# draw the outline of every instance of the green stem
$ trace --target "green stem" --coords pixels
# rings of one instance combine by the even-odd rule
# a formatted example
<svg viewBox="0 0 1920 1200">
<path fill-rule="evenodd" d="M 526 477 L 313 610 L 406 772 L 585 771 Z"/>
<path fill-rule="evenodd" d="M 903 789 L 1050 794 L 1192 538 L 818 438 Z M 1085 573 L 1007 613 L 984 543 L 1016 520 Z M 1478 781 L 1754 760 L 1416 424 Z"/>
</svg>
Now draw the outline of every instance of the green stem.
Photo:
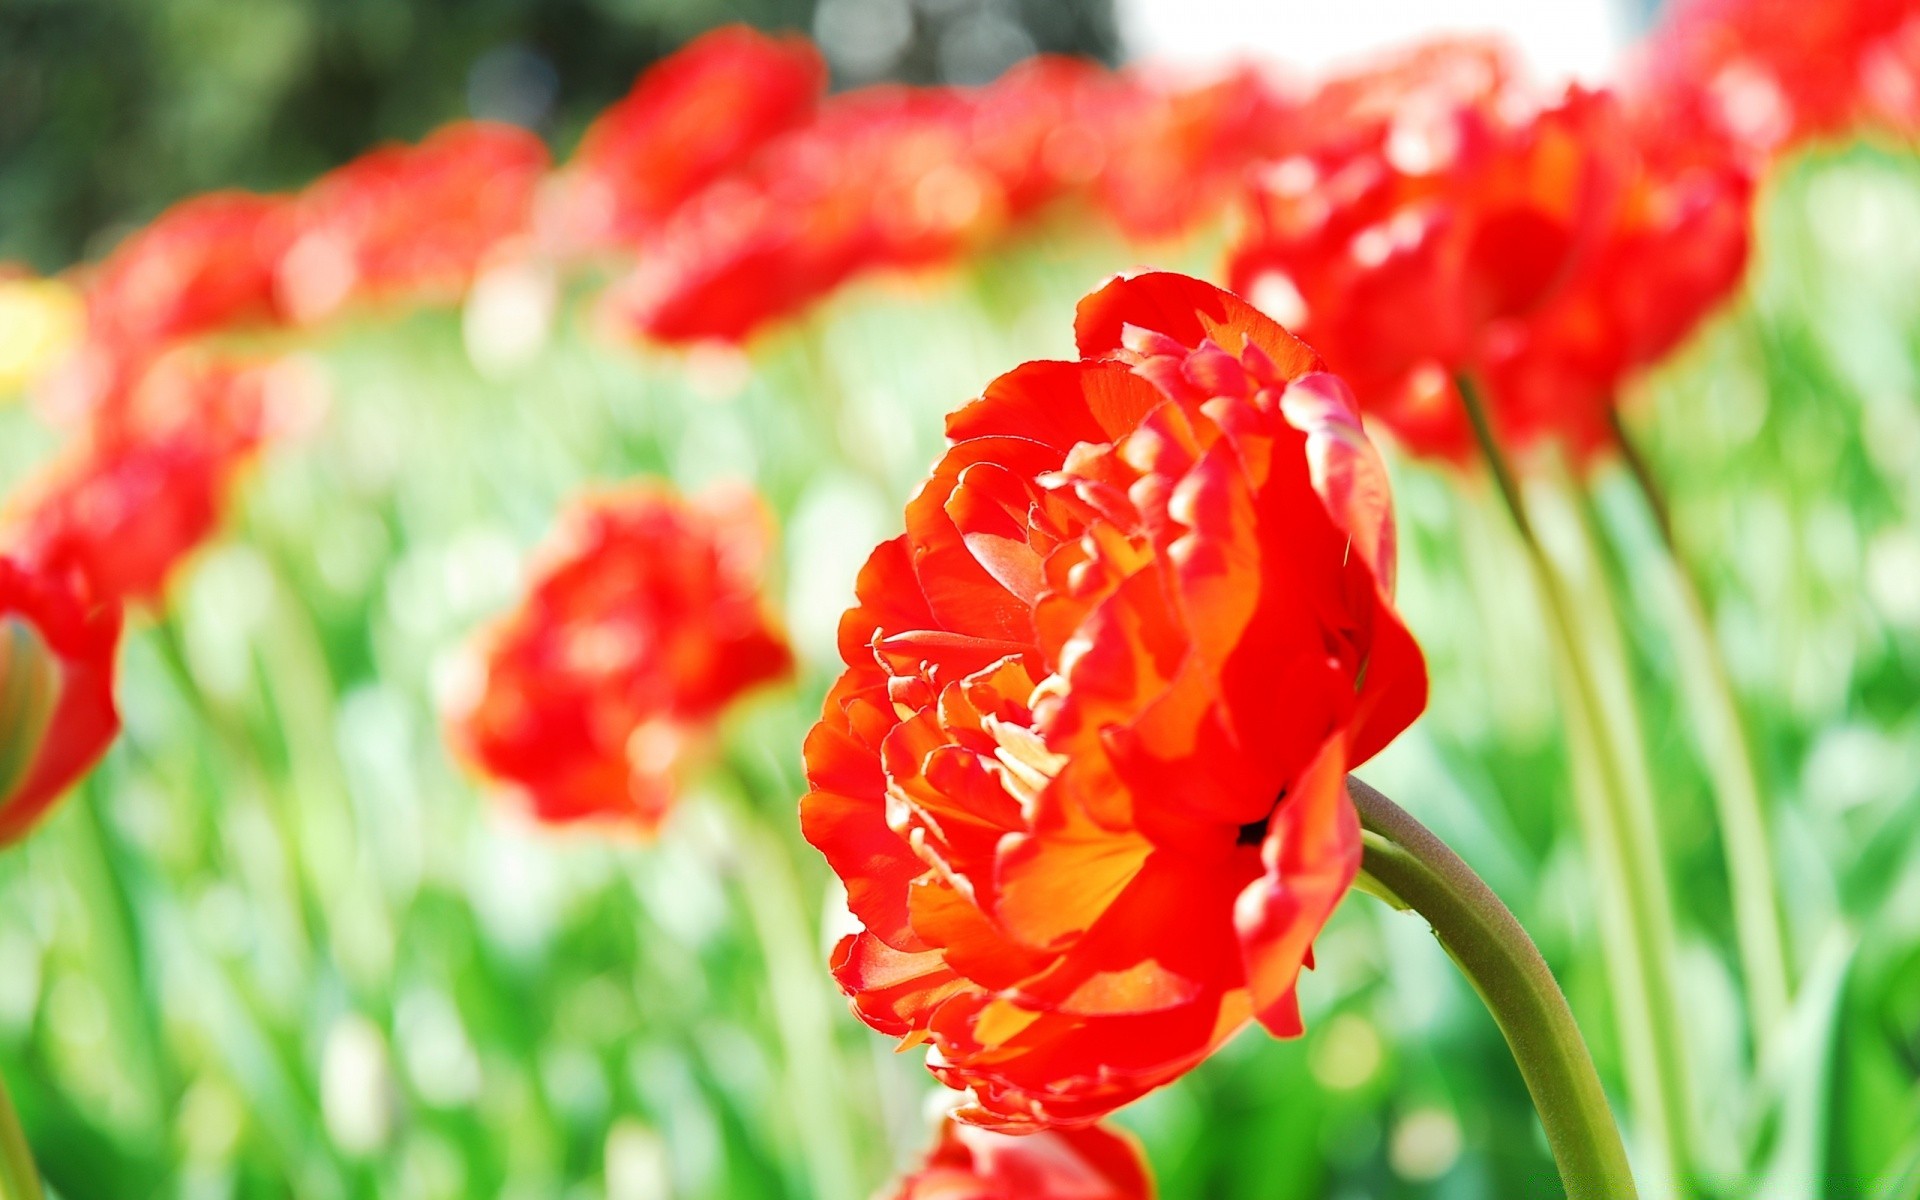
<svg viewBox="0 0 1920 1200">
<path fill-rule="evenodd" d="M 184 1089 L 167 1046 L 163 1024 L 156 949 L 150 924 L 144 919 L 141 892 L 149 890 L 133 855 L 128 853 L 107 819 L 107 785 L 97 772 L 82 781 L 73 801 L 85 819 L 78 824 L 89 844 L 95 875 L 86 890 L 101 906 L 91 914 L 104 956 L 92 962 L 92 978 L 103 985 L 116 1029 L 125 1032 L 133 1055 L 121 1061 L 127 1072 L 145 1075 L 135 1081 L 142 1094 L 144 1131 L 155 1149 L 164 1144 L 169 1119 Z"/>
<path fill-rule="evenodd" d="M 733 782 L 744 790 L 736 802 L 726 805 L 727 852 L 736 858 L 740 889 L 765 961 L 769 999 L 782 1044 L 790 1106 L 816 1197 L 858 1196 L 857 1157 L 845 1105 L 849 1087 L 836 1046 L 832 1007 L 810 950 L 817 942 L 804 915 L 808 910 L 786 849 L 745 803 L 747 783 L 736 774 Z"/>
<path fill-rule="evenodd" d="M 1607 703 L 1576 615 L 1578 609 L 1566 583 L 1538 535 L 1514 471 L 1492 429 L 1488 414 L 1473 381 L 1462 377 L 1456 385 L 1488 468 L 1518 532 L 1543 599 L 1549 634 L 1555 642 L 1576 770 L 1573 789 L 1600 900 L 1598 905 L 1629 1093 L 1658 1151 L 1659 1196 L 1683 1197 L 1692 1191 L 1683 1182 L 1690 1155 L 1690 1103 L 1680 1031 L 1674 960 L 1676 937 L 1657 834 L 1648 814 L 1636 811 L 1650 802 L 1629 763 L 1631 749 L 1617 719 L 1610 724 Z"/>
<path fill-rule="evenodd" d="M 1732 895 L 1737 940 L 1756 1049 L 1762 1052 L 1785 1019 L 1792 998 L 1770 833 L 1753 754 L 1726 662 L 1714 635 L 1691 559 L 1681 551 L 1664 491 L 1615 408 L 1609 414 L 1620 458 L 1646 502 L 1664 546 L 1675 596 L 1673 637 L 1694 668 L 1680 671 L 1698 739 L 1712 782 Z"/>
<path fill-rule="evenodd" d="M 327 904 L 313 883 L 301 853 L 301 838 L 285 795 L 284 772 L 276 773 L 264 758 L 261 740 L 250 733 L 243 722 L 202 690 L 192 668 L 177 614 L 171 611 L 161 613 L 153 626 L 154 641 L 161 659 L 186 703 L 211 735 L 230 769 L 248 774 L 263 814 L 277 835 L 288 879 L 288 901 L 301 938 L 291 944 L 304 972 L 310 970 L 316 947 L 325 942 Z M 259 684 L 268 703 L 273 699 L 264 677 Z M 279 725 L 284 737 L 297 736 L 284 722 Z M 254 669 L 265 675 L 257 656 Z"/>
<path fill-rule="evenodd" d="M 3 1078 L 0 1078 L 0 1200 L 42 1200 L 43 1194 L 38 1171 Z"/>
<path fill-rule="evenodd" d="M 1569 1200 L 1634 1200 L 1637 1192 L 1620 1134 L 1589 1052 L 1561 990 L 1534 943 L 1496 894 L 1449 848 L 1409 814 L 1366 784 L 1349 776 L 1348 789 L 1363 824 L 1363 873 L 1373 887 L 1426 919 L 1440 942 L 1480 995 L 1506 1039 L 1536 1107 Z"/>
</svg>

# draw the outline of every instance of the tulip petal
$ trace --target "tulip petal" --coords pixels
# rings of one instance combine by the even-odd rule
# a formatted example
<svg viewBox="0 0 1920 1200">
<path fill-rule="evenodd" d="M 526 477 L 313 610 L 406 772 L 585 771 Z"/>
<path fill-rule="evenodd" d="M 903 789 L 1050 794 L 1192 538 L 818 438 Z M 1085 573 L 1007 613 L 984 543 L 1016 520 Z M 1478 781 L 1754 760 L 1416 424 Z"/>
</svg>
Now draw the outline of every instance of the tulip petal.
<svg viewBox="0 0 1920 1200">
<path fill-rule="evenodd" d="M 106 749 L 121 728 L 114 697 L 114 663 L 122 628 L 120 605 L 93 602 L 78 578 L 50 573 L 37 565 L 0 556 L 0 638 L 21 638 L 19 652 L 0 653 L 0 670 L 51 674 L 53 693 L 36 698 L 28 708 L 8 710 L 18 727 L 0 730 L 0 738 L 25 743 L 25 760 L 11 765 L 5 791 L 0 791 L 0 847 L 23 837 Z M 15 681 L 0 679 L 0 696 Z M 22 629 L 8 631 L 17 621 Z"/>
<path fill-rule="evenodd" d="M 927 1028 L 934 1014 L 948 998 L 963 992 L 969 985 L 946 966 L 938 952 L 905 953 L 864 932 L 844 936 L 835 947 L 831 970 L 836 981 L 852 1000 L 858 1015 L 872 1027 L 891 1036 L 902 1037 Z"/>
<path fill-rule="evenodd" d="M 1168 272 L 1148 272 L 1132 276 L 1117 276 L 1081 302 L 1075 318 L 1076 345 L 1084 358 L 1103 359 L 1123 352 L 1126 327 L 1133 326 L 1164 334 L 1182 345 L 1193 348 L 1210 339 L 1234 354 L 1250 343 L 1266 354 L 1284 377 L 1290 379 L 1324 367 L 1311 348 L 1238 296 L 1190 277 Z"/>
<path fill-rule="evenodd" d="M 1146 413 L 1166 402 L 1166 396 L 1119 363 L 1043 361 L 1028 363 L 995 379 L 980 397 L 948 417 L 946 434 L 955 444 L 984 436 L 1011 436 L 1031 439 L 1055 448 L 1063 455 L 1078 445 L 1113 442 L 1132 430 Z"/>
<path fill-rule="evenodd" d="M 1312 942 L 1358 873 L 1361 854 L 1360 823 L 1345 789 L 1346 754 L 1344 734 L 1330 738 L 1274 811 L 1261 852 L 1265 873 L 1239 894 L 1234 917 L 1256 1019 L 1277 1037 L 1294 1037 L 1302 1032 L 1295 991 L 1299 973 L 1310 960 Z"/>
</svg>

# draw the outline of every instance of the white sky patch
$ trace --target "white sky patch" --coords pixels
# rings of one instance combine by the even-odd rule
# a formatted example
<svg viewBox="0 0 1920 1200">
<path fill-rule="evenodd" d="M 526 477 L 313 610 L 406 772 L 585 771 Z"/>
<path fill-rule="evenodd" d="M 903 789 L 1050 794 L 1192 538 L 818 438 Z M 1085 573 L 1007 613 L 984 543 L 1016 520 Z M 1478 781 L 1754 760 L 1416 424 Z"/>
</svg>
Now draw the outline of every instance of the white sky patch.
<svg viewBox="0 0 1920 1200">
<path fill-rule="evenodd" d="M 1379 51 L 1438 34 L 1498 34 L 1512 42 L 1542 80 L 1571 78 L 1593 83 L 1607 79 L 1625 42 L 1624 23 L 1612 0 L 1199 0 L 1115 0 L 1128 58 L 1202 68 L 1252 58 L 1315 72 L 1369 58 Z"/>
</svg>

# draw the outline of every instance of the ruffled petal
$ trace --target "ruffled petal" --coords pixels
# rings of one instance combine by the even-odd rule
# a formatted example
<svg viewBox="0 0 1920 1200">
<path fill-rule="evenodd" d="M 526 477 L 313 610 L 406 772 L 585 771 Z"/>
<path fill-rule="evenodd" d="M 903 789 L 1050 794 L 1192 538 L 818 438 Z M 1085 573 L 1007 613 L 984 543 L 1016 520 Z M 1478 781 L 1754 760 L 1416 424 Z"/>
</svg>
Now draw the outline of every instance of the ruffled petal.
<svg viewBox="0 0 1920 1200">
<path fill-rule="evenodd" d="M 1197 347 L 1209 339 L 1237 355 L 1248 344 L 1257 346 L 1272 362 L 1284 378 L 1290 379 L 1325 368 L 1311 348 L 1238 296 L 1190 277 L 1168 272 L 1147 272 L 1131 276 L 1118 276 L 1084 299 L 1077 309 L 1075 327 L 1077 348 L 1084 358 L 1101 359 L 1120 354 L 1125 348 L 1125 331 L 1130 326 L 1159 333 L 1184 346 Z"/>
<path fill-rule="evenodd" d="M 1302 1031 L 1295 989 L 1300 971 L 1310 960 L 1312 943 L 1358 873 L 1361 855 L 1360 820 L 1345 790 L 1346 755 L 1344 734 L 1331 738 L 1283 799 L 1271 820 L 1261 851 L 1264 874 L 1238 895 L 1234 917 L 1256 1019 L 1277 1037 L 1297 1037 Z"/>
</svg>

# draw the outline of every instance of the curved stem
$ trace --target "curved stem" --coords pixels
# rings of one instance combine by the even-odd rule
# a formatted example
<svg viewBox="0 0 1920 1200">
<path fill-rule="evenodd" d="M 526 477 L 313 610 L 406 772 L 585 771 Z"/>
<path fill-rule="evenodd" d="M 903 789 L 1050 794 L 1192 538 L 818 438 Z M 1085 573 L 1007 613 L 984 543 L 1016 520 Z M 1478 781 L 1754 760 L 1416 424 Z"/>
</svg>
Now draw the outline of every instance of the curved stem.
<svg viewBox="0 0 1920 1200">
<path fill-rule="evenodd" d="M 1599 908 L 1629 1093 L 1658 1149 L 1659 1194 L 1680 1197 L 1691 1193 L 1683 1182 L 1690 1154 L 1690 1103 L 1680 1033 L 1674 961 L 1676 941 L 1670 900 L 1643 770 L 1635 771 L 1632 741 L 1615 725 L 1634 719 L 1631 711 L 1611 715 L 1606 701 L 1621 690 L 1604 691 L 1578 616 L 1579 606 L 1539 537 L 1514 471 L 1493 431 L 1485 406 L 1472 380 L 1462 377 L 1456 384 L 1481 452 L 1516 528 L 1542 596 L 1549 634 L 1557 647 L 1563 696 L 1569 716 L 1568 740 L 1576 766 L 1573 792 L 1601 900 Z"/>
<path fill-rule="evenodd" d="M 42 1200 L 43 1194 L 38 1171 L 3 1079 L 0 1079 L 0 1200 Z"/>
<path fill-rule="evenodd" d="M 1586 1045 L 1559 986 L 1527 933 L 1489 887 L 1449 848 L 1409 814 L 1369 786 L 1349 776 L 1347 784 L 1363 824 L 1363 877 L 1427 920 L 1438 939 L 1484 1001 L 1508 1043 L 1537 1110 L 1569 1200 L 1633 1200 L 1637 1193 L 1620 1134 Z"/>
<path fill-rule="evenodd" d="M 1648 507 L 1664 547 L 1678 601 L 1672 634 L 1698 669 L 1682 670 L 1683 690 L 1693 710 L 1693 725 L 1711 776 L 1732 894 L 1737 943 L 1748 995 L 1755 1048 L 1762 1052 L 1786 1017 L 1791 991 L 1770 832 L 1753 753 L 1725 659 L 1715 638 L 1692 562 L 1681 550 L 1664 490 L 1627 430 L 1617 408 L 1609 408 L 1609 417 L 1620 458 Z"/>
</svg>

